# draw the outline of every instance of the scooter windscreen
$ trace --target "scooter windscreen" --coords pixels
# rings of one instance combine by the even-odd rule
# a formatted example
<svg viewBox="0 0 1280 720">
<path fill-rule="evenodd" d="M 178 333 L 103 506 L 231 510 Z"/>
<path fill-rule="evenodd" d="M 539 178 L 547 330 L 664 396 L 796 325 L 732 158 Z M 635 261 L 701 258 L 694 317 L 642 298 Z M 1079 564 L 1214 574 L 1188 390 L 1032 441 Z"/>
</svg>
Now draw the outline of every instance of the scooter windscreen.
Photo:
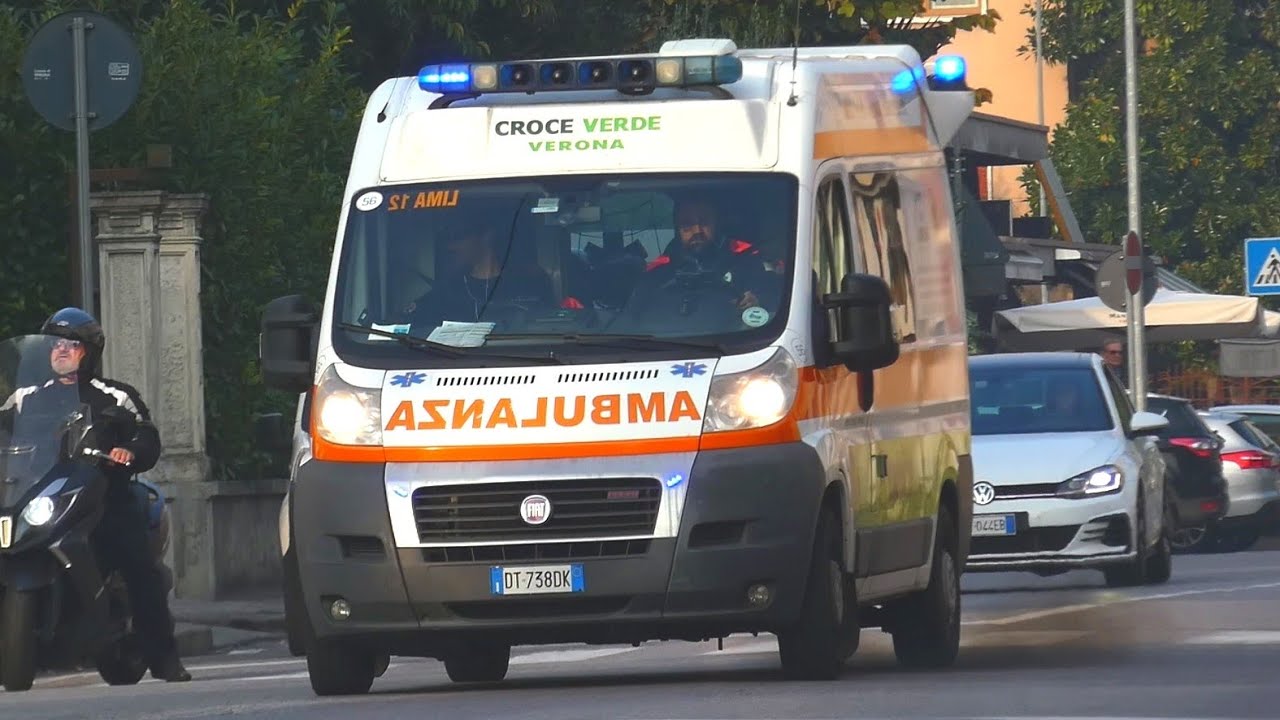
<svg viewBox="0 0 1280 720">
<path fill-rule="evenodd" d="M 61 504 L 61 474 L 55 471 L 80 453 L 92 428 L 88 406 L 81 401 L 77 372 L 84 350 L 75 341 L 43 335 L 13 337 L 0 343 L 0 517 L 19 524 L 37 526 L 52 522 Z"/>
</svg>

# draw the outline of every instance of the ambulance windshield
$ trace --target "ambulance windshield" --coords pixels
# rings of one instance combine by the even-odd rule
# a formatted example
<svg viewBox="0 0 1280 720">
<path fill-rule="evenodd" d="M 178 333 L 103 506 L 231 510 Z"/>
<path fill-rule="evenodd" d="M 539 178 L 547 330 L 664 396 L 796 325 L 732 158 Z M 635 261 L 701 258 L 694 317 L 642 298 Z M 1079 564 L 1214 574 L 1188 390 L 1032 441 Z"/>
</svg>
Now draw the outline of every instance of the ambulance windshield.
<svg viewBox="0 0 1280 720">
<path fill-rule="evenodd" d="M 785 322 L 796 233 L 797 182 L 786 174 L 738 174 L 573 176 L 394 186 L 354 194 L 337 280 L 334 343 L 339 353 L 391 359 L 435 347 L 441 359 L 535 352 L 591 359 L 609 339 L 626 338 L 630 352 L 671 350 L 676 341 L 713 347 L 764 346 L 779 335 Z M 408 335 L 416 341 L 394 342 L 396 335 Z"/>
</svg>

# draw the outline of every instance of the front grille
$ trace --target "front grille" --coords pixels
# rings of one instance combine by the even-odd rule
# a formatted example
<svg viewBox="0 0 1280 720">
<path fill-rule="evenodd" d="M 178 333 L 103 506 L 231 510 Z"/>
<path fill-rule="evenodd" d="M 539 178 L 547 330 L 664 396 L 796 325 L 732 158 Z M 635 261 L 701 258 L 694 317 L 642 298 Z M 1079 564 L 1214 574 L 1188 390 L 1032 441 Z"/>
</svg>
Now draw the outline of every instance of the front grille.
<svg viewBox="0 0 1280 720">
<path fill-rule="evenodd" d="M 998 486 L 994 490 L 996 499 L 1022 499 L 1055 497 L 1059 483 L 1042 483 L 1040 484 L 1030 484 Z"/>
<path fill-rule="evenodd" d="M 585 479 L 456 485 L 421 487 L 414 491 L 412 501 L 420 541 L 425 543 L 560 539 L 649 535 L 654 531 L 662 496 L 662 486 L 656 478 L 601 478 Z M 550 503 L 550 517 L 540 525 L 528 525 L 520 516 L 520 503 L 530 495 L 544 495 Z"/>
<path fill-rule="evenodd" d="M 557 543 L 529 543 L 523 544 L 435 547 L 422 549 L 423 560 L 432 563 L 447 563 L 500 562 L 616 558 L 641 556 L 647 553 L 651 543 L 648 538 L 627 540 L 585 541 Z"/>
<path fill-rule="evenodd" d="M 970 555 L 1004 554 L 1014 554 L 1062 551 L 1075 536 L 1081 526 L 1075 525 L 1069 526 L 1025 528 L 1020 524 L 1017 535 L 1011 536 L 975 537 L 971 539 Z"/>
</svg>

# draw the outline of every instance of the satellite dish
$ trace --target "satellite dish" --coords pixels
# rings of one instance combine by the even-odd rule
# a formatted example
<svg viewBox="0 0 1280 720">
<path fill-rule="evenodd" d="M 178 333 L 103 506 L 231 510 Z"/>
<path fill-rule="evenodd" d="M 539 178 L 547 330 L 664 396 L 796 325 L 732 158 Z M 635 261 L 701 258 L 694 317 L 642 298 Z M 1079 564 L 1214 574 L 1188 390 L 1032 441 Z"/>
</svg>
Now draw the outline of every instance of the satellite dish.
<svg viewBox="0 0 1280 720">
<path fill-rule="evenodd" d="M 75 47 L 72 26 L 77 17 L 85 21 L 85 61 L 88 116 L 88 129 L 92 131 L 108 127 L 122 117 L 136 100 L 142 81 L 142 62 L 137 46 L 127 31 L 104 15 L 87 11 L 73 11 L 54 16 L 36 31 L 24 56 L 21 73 L 25 92 L 36 111 L 49 123 L 64 130 L 76 131 Z"/>
</svg>

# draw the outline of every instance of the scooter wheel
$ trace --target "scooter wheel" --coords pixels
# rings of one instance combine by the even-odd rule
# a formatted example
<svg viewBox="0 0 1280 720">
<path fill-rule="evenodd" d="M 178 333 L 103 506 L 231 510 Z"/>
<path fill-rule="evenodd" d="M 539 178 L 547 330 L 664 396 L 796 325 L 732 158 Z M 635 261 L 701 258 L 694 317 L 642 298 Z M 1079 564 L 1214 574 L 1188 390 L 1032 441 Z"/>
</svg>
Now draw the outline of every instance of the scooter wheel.
<svg viewBox="0 0 1280 720">
<path fill-rule="evenodd" d="M 133 637 L 129 636 L 112 644 L 101 652 L 96 661 L 96 667 L 101 677 L 107 684 L 115 686 L 138 684 L 146 672 L 147 666 Z"/>
</svg>

